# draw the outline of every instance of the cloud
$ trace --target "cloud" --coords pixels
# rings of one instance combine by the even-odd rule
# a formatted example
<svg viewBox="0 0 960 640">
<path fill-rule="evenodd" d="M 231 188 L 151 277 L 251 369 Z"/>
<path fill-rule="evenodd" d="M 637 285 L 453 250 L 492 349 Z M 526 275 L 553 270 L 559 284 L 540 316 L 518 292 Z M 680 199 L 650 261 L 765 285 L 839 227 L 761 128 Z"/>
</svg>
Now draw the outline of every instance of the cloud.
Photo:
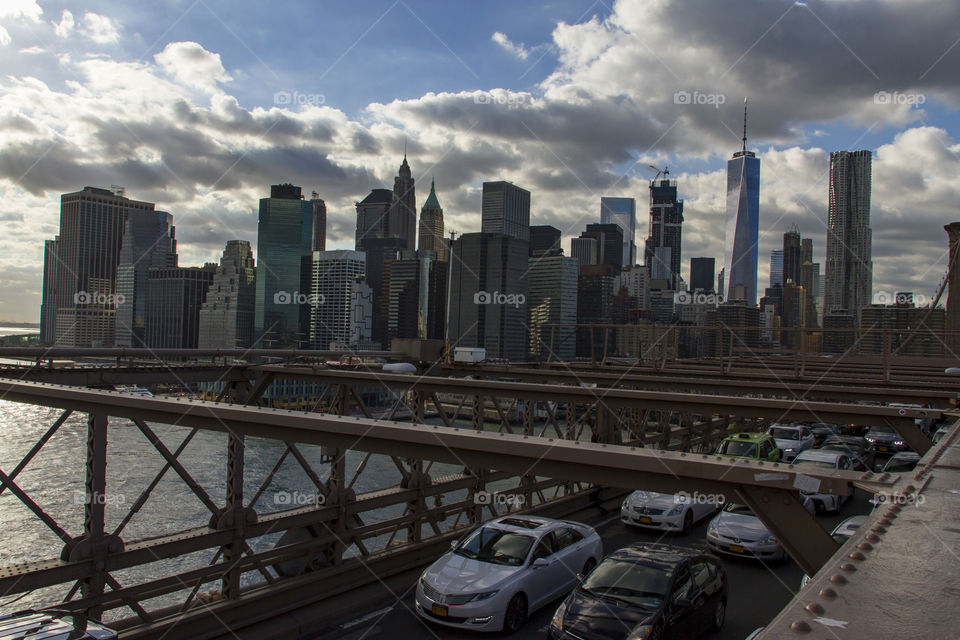
<svg viewBox="0 0 960 640">
<path fill-rule="evenodd" d="M 498 31 L 493 33 L 491 40 L 512 55 L 522 60 L 526 60 L 530 56 L 530 51 L 521 43 L 514 43 L 503 33 Z"/>
<path fill-rule="evenodd" d="M 73 14 L 68 10 L 64 9 L 62 13 L 60 23 L 51 22 L 54 26 L 54 31 L 57 36 L 61 38 L 65 38 L 69 36 L 75 25 Z"/>
<path fill-rule="evenodd" d="M 38 22 L 43 12 L 41 8 L 35 0 L 5 0 L 0 7 L 0 19 L 17 18 L 23 18 L 29 21 Z"/>
<path fill-rule="evenodd" d="M 83 15 L 82 24 L 84 34 L 94 42 L 100 44 L 108 44 L 117 42 L 119 39 L 119 27 L 115 20 L 106 16 L 90 12 L 88 12 Z"/>
<path fill-rule="evenodd" d="M 229 82 L 231 78 L 225 71 L 219 54 L 211 53 L 195 42 L 177 42 L 169 44 L 159 53 L 153 57 L 164 71 L 178 80 L 186 86 L 200 90 L 206 93 L 215 93 L 220 91 L 217 83 Z"/>
<path fill-rule="evenodd" d="M 0 46 L 6 46 L 10 44 L 12 40 L 8 31 L 0 24 Z"/>
</svg>

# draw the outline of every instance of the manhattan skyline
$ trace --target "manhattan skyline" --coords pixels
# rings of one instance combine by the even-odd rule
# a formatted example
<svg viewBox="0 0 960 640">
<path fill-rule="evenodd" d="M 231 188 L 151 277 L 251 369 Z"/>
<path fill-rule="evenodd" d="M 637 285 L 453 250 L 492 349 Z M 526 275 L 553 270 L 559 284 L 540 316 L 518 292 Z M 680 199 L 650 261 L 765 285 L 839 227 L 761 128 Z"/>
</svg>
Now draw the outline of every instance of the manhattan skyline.
<svg viewBox="0 0 960 640">
<path fill-rule="evenodd" d="M 816 263 L 825 261 L 829 151 L 867 149 L 873 152 L 873 290 L 932 294 L 947 264 L 942 226 L 956 218 L 960 187 L 957 66 L 960 54 L 953 31 L 960 9 L 919 2 L 910 8 L 883 5 L 870 10 L 868 28 L 863 30 L 864 4 L 758 2 L 735 24 L 723 19 L 723 3 L 696 11 L 686 2 L 621 2 L 590 7 L 566 2 L 518 8 L 507 4 L 468 8 L 467 20 L 439 2 L 380 3 L 348 8 L 292 3 L 299 25 L 264 14 L 256 5 L 165 3 L 162 10 L 115 7 L 111 4 L 16 0 L 0 9 L 0 59 L 8 73 L 0 82 L 0 210 L 1 320 L 36 322 L 39 316 L 44 241 L 57 234 L 60 195 L 91 186 L 123 185 L 132 199 L 152 202 L 175 217 L 181 265 L 218 261 L 228 239 L 257 240 L 257 207 L 269 184 L 293 183 L 324 198 L 328 210 L 327 249 L 353 249 L 356 202 L 375 188 L 391 189 L 405 146 L 415 180 L 437 180 L 447 230 L 479 232 L 482 182 L 505 179 L 532 191 L 530 224 L 557 226 L 564 249 L 595 218 L 601 196 L 636 198 L 640 212 L 637 237 L 644 238 L 649 165 L 670 167 L 685 202 L 684 255 L 722 258 L 726 160 L 738 144 L 742 96 L 750 95 L 750 145 L 761 161 L 759 256 L 767 256 L 792 224 L 814 241 Z M 682 57 L 671 50 L 670 33 L 685 32 L 697 45 Z M 330 40 L 319 44 L 306 27 L 321 24 Z M 761 68 L 790 69 L 791 85 Z M 898 47 L 870 33 L 915 41 Z M 760 260 L 758 280 L 767 281 L 766 260 Z M 630 74 L 618 68 L 621 56 L 630 61 Z"/>
</svg>

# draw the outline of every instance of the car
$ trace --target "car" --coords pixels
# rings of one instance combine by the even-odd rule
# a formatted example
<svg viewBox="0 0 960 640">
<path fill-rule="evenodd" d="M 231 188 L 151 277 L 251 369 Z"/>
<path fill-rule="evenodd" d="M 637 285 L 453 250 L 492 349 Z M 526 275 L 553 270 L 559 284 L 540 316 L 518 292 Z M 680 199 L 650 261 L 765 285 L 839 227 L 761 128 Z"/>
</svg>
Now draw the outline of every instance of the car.
<svg viewBox="0 0 960 640">
<path fill-rule="evenodd" d="M 865 434 L 864 438 L 874 446 L 875 451 L 882 453 L 892 453 L 909 450 L 909 447 L 903 437 L 895 430 L 891 427 L 885 426 L 874 426 Z"/>
<path fill-rule="evenodd" d="M 810 426 L 810 430 L 814 437 L 814 448 L 820 447 L 826 439 L 839 433 L 839 431 L 834 425 L 818 424 Z"/>
<path fill-rule="evenodd" d="M 796 457 L 793 462 L 800 470 L 805 468 L 835 470 L 852 470 L 853 464 L 850 458 L 845 452 L 832 450 L 812 449 L 803 452 Z M 822 493 L 815 491 L 800 491 L 801 496 L 806 500 L 810 500 L 815 510 L 833 513 L 838 513 L 842 504 L 853 496 L 853 489 L 848 487 L 848 493 L 844 495 L 838 495 Z"/>
<path fill-rule="evenodd" d="M 728 555 L 752 557 L 766 561 L 784 562 L 790 557 L 774 536 L 748 506 L 728 501 L 720 512 L 711 522 L 708 528 L 706 539 L 709 547 L 716 552 Z"/>
<path fill-rule="evenodd" d="M 706 632 L 722 628 L 726 614 L 728 583 L 724 567 L 716 557 L 698 550 L 655 543 L 638 543 L 621 549 L 604 558 L 580 583 L 558 607 L 548 628 L 548 639 L 553 640 L 608 640 L 612 638 L 646 639 L 651 638 L 695 638 Z"/>
<path fill-rule="evenodd" d="M 634 491 L 622 502 L 620 520 L 627 525 L 676 532 L 688 533 L 694 524 L 714 514 L 722 505 L 712 500 L 702 500 L 699 494 L 690 495 L 682 492 L 674 495 L 643 491 Z"/>
<path fill-rule="evenodd" d="M 780 453 L 774 439 L 766 433 L 739 432 L 725 437 L 716 451 L 716 455 L 727 457 L 743 458 L 775 462 L 780 461 Z"/>
<path fill-rule="evenodd" d="M 930 434 L 934 423 L 933 418 L 927 417 L 915 418 L 915 423 L 922 432 L 928 435 Z M 928 408 L 920 404 L 900 403 L 888 403 L 889 407 L 896 407 L 918 409 L 922 410 Z"/>
<path fill-rule="evenodd" d="M 853 465 L 853 469 L 857 471 L 873 471 L 875 463 L 875 452 L 871 443 L 863 438 L 855 436 L 833 436 L 824 441 L 820 448 L 822 450 L 834 450 L 843 452 L 850 456 Z"/>
<path fill-rule="evenodd" d="M 767 434 L 774 438 L 783 461 L 789 462 L 801 452 L 814 447 L 815 439 L 809 428 L 803 425 L 773 425 L 767 430 Z"/>
<path fill-rule="evenodd" d="M 467 534 L 423 572 L 416 588 L 415 609 L 419 617 L 445 626 L 480 631 L 500 631 L 515 632 L 523 626 L 528 614 L 569 592 L 576 583 L 578 575 L 588 573 L 602 557 L 602 540 L 594 529 L 584 524 L 526 515 L 509 515 L 494 519 Z"/>
<path fill-rule="evenodd" d="M 865 515 L 858 515 L 847 518 L 836 526 L 831 534 L 832 538 L 838 543 L 842 545 L 861 527 L 867 522 L 869 516 Z M 805 587 L 811 578 L 805 573 L 801 581 L 801 587 Z"/>
<path fill-rule="evenodd" d="M 882 472 L 898 473 L 911 471 L 914 470 L 921 457 L 918 453 L 911 451 L 897 452 L 887 461 L 882 470 Z"/>
</svg>

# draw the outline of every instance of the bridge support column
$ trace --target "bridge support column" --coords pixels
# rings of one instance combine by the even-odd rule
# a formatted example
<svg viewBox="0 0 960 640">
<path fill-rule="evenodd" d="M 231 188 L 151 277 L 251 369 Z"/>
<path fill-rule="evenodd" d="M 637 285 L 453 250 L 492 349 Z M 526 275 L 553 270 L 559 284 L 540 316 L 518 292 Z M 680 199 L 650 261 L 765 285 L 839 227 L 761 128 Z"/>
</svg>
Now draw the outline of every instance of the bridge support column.
<svg viewBox="0 0 960 640">
<path fill-rule="evenodd" d="M 91 577 L 83 581 L 81 591 L 84 598 L 96 597 L 103 594 L 107 575 L 105 567 L 106 547 L 104 536 L 104 525 L 106 484 L 107 429 L 108 425 L 107 416 L 98 414 L 89 414 L 87 426 L 87 448 L 85 490 L 84 529 L 83 540 L 74 549 L 74 553 L 81 551 L 79 546 L 86 546 L 88 551 L 77 554 L 90 557 L 93 565 Z M 99 620 L 103 615 L 103 605 L 96 605 L 86 610 L 87 617 Z"/>
</svg>

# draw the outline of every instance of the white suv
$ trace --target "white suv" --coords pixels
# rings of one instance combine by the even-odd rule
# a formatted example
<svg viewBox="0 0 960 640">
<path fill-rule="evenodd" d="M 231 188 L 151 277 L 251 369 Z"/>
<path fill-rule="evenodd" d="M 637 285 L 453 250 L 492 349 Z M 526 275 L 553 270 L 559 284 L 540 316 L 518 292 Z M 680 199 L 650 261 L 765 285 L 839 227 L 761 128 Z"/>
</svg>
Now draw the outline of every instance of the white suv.
<svg viewBox="0 0 960 640">
<path fill-rule="evenodd" d="M 804 425 L 772 425 L 767 431 L 775 440 L 783 461 L 789 463 L 803 451 L 814 448 L 815 442 L 815 437 L 808 427 Z"/>
</svg>

